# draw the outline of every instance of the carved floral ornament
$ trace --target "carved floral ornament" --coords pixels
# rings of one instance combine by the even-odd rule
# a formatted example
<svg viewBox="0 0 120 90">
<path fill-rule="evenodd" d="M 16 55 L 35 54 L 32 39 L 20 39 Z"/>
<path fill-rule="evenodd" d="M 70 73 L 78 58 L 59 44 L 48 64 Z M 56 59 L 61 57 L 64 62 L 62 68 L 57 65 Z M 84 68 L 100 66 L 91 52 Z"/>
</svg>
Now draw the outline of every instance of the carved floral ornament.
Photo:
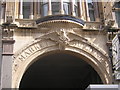
<svg viewBox="0 0 120 90">
<path fill-rule="evenodd" d="M 13 77 L 14 75 L 21 66 L 22 65 L 23 65 L 25 61 L 26 63 L 27 58 L 31 57 L 31 56 L 40 51 L 41 52 L 43 52 L 43 54 L 47 51 L 44 51 L 51 47 L 59 47 L 56 49 L 61 50 L 66 50 L 66 47 L 72 47 L 78 49 L 82 51 L 87 55 L 91 55 L 93 57 L 91 58 L 96 58 L 97 62 L 95 60 L 95 63 L 100 62 L 102 66 L 108 75 L 110 75 L 111 71 L 110 73 L 110 63 L 107 55 L 101 50 L 100 50 L 92 44 L 87 41 L 88 40 L 81 37 L 81 36 L 76 34 L 76 33 L 71 30 L 59 29 L 61 30 L 54 31 L 50 31 L 42 36 L 38 38 L 36 38 L 36 40 L 29 45 L 23 49 L 18 53 L 17 52 L 14 56 L 13 65 Z"/>
</svg>

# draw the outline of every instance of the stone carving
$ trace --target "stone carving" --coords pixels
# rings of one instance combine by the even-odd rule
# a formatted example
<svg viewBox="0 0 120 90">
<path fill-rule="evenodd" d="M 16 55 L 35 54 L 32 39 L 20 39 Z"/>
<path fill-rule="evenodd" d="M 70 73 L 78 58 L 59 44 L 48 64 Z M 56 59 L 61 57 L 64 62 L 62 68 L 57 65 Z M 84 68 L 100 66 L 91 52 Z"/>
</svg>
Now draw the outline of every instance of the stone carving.
<svg viewBox="0 0 120 90">
<path fill-rule="evenodd" d="M 13 38 L 13 33 L 14 29 L 9 29 L 5 28 L 5 30 L 4 28 L 2 34 L 3 32 L 3 38 L 10 38 L 8 39 Z"/>
<path fill-rule="evenodd" d="M 65 50 L 65 49 L 67 46 L 80 49 L 82 51 L 87 53 L 89 57 L 89 55 L 90 55 L 98 60 L 94 62 L 98 63 L 96 62 L 102 63 L 103 67 L 107 69 L 107 73 L 109 74 L 110 73 L 109 66 L 108 58 L 105 58 L 107 57 L 103 55 L 103 52 L 102 54 L 100 50 L 95 47 L 93 47 L 93 45 L 88 42 L 87 39 L 85 39 L 82 37 L 78 35 L 72 31 L 70 29 L 70 31 L 65 29 L 61 29 L 59 30 L 51 31 L 38 38 L 36 38 L 35 42 L 32 42 L 34 43 L 28 46 L 20 52 L 22 53 L 20 53 L 14 57 L 13 64 L 13 73 L 17 72 L 15 71 L 20 67 L 20 63 L 21 64 L 28 58 L 33 54 L 37 52 L 46 48 L 48 48 L 52 46 L 58 46 L 59 50 Z"/>
<path fill-rule="evenodd" d="M 19 21 L 19 25 L 17 26 L 22 27 L 36 27 L 36 26 L 35 22 L 31 21 Z"/>
<path fill-rule="evenodd" d="M 101 29 L 102 29 L 101 23 L 97 22 L 86 22 L 86 29 L 98 29 L 96 30 Z M 94 25 L 93 26 L 93 24 L 94 24 Z"/>
<path fill-rule="evenodd" d="M 88 40 L 82 37 L 71 30 L 61 29 L 57 30 L 53 30 L 46 33 L 38 38 L 34 39 L 36 40 L 30 44 L 23 49 L 17 54 L 14 55 L 13 66 L 13 80 L 15 77 L 16 82 L 20 81 L 18 80 L 19 76 L 16 78 L 15 76 L 20 74 L 20 72 L 23 72 L 24 74 L 24 70 L 22 71 L 20 71 L 23 65 L 28 65 L 25 63 L 28 63 L 32 61 L 31 57 L 35 57 L 33 56 L 37 53 L 42 53 L 38 55 L 42 55 L 44 53 L 52 51 L 51 48 L 52 46 L 53 50 L 69 50 L 74 51 L 82 55 L 84 55 L 89 58 L 89 62 L 93 62 L 98 68 L 100 66 L 103 71 L 103 72 L 99 71 L 98 72 L 102 74 L 104 72 L 107 77 L 107 78 L 111 76 L 108 75 L 111 75 L 110 68 L 109 60 L 108 60 L 107 56 L 105 56 L 104 52 L 100 51 L 97 47 L 92 44 L 88 42 Z M 26 68 L 25 66 L 24 68 Z"/>
<path fill-rule="evenodd" d="M 59 33 L 58 31 L 57 33 L 59 37 L 59 42 L 62 44 L 67 44 L 65 45 L 69 44 L 70 39 L 69 38 L 67 35 L 69 34 L 63 29 L 60 29 Z"/>
<path fill-rule="evenodd" d="M 79 40 L 72 40 L 72 42 L 70 42 L 70 45 L 74 47 L 76 47 L 81 49 L 84 50 L 86 52 L 90 53 L 93 57 L 95 57 L 97 60 L 103 64 L 103 66 L 107 68 L 109 66 L 109 64 L 107 60 L 109 59 L 107 57 L 106 58 L 102 56 L 102 53 L 99 52 L 98 50 L 92 47 L 91 45 L 88 44 L 86 44 L 88 42 L 84 43 Z M 109 71 L 109 70 L 108 70 Z M 109 73 L 109 72 L 108 72 Z"/>
</svg>

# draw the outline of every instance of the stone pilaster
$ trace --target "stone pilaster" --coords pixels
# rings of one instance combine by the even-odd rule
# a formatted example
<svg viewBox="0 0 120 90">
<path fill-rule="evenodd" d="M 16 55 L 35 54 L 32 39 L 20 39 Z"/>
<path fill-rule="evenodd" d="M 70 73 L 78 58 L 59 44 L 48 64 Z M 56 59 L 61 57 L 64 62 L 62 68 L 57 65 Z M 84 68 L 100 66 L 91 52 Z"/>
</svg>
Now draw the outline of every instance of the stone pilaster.
<svg viewBox="0 0 120 90">
<path fill-rule="evenodd" d="M 2 28 L 0 24 L 0 82 L 1 80 L 1 71 L 2 59 L 2 40 L 1 42 L 2 36 Z M 0 83 L 0 90 L 1 88 L 1 81 Z"/>
<path fill-rule="evenodd" d="M 37 17 L 40 18 L 41 16 L 41 8 L 40 1 L 38 0 L 37 7 Z"/>
<path fill-rule="evenodd" d="M 100 22 L 98 21 L 100 21 L 98 8 L 98 2 L 97 1 L 92 3 L 94 3 L 94 5 L 95 17 L 96 21 Z"/>
<path fill-rule="evenodd" d="M 2 32 L 2 61 L 1 76 L 1 89 L 7 88 L 11 88 L 12 86 L 12 67 L 13 53 L 13 47 L 15 40 L 13 40 L 13 30 L 15 30 L 10 28 L 12 28 L 11 25 L 5 25 L 5 27 L 3 27 Z"/>
<path fill-rule="evenodd" d="M 5 19 L 5 15 L 6 3 L 4 2 L 2 3 L 1 12 L 1 21 L 0 22 L 3 23 L 4 23 Z"/>
</svg>

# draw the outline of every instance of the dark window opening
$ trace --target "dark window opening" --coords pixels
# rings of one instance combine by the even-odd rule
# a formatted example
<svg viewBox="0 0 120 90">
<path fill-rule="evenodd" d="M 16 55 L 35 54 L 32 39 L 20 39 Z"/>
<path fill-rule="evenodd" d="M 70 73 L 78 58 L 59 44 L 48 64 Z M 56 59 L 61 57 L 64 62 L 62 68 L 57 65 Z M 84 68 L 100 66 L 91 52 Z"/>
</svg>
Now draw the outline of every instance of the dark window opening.
<svg viewBox="0 0 120 90">
<path fill-rule="evenodd" d="M 41 15 L 43 16 L 47 16 L 48 14 L 48 1 L 47 3 L 43 2 L 41 4 Z"/>
<path fill-rule="evenodd" d="M 23 2 L 23 18 L 28 19 L 30 14 L 30 2 Z"/>
<path fill-rule="evenodd" d="M 70 9 L 71 11 L 70 3 L 68 2 L 64 2 L 63 6 L 64 12 L 66 15 L 70 15 Z"/>
<path fill-rule="evenodd" d="M 60 2 L 54 2 L 50 3 L 52 4 L 52 15 L 56 15 L 60 14 Z"/>
<path fill-rule="evenodd" d="M 95 21 L 95 16 L 94 9 L 94 5 L 92 0 L 88 0 L 88 5 L 89 13 L 90 21 Z"/>
<path fill-rule="evenodd" d="M 120 2 L 116 2 L 114 8 L 115 6 L 115 18 L 119 28 L 120 28 Z"/>
</svg>

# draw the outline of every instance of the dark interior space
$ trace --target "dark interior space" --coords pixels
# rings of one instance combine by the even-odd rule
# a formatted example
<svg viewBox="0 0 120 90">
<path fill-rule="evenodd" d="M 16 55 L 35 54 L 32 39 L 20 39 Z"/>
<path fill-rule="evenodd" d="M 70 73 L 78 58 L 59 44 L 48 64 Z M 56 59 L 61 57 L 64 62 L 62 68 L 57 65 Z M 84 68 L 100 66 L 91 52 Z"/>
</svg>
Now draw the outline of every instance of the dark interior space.
<svg viewBox="0 0 120 90">
<path fill-rule="evenodd" d="M 54 53 L 56 54 L 51 54 L 41 58 L 32 64 L 25 73 L 22 78 L 20 85 L 20 89 L 25 88 L 67 88 L 72 88 L 76 89 L 85 90 L 89 84 L 102 84 L 102 82 L 98 74 L 97 73 L 91 66 L 81 59 L 75 56 L 69 54 L 61 53 Z"/>
</svg>

